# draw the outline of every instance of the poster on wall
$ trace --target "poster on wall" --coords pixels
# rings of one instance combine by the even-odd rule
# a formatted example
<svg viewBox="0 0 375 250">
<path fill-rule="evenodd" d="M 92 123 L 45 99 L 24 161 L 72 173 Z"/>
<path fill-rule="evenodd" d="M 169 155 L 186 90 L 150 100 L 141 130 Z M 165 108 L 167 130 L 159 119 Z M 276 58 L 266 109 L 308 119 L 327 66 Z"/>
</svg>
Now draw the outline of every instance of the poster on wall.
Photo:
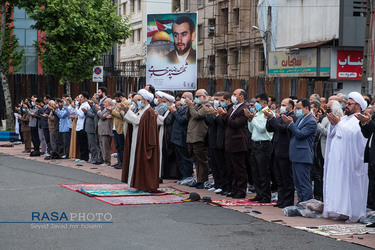
<svg viewBox="0 0 375 250">
<path fill-rule="evenodd" d="M 337 79 L 361 79 L 362 77 L 363 59 L 363 51 L 342 50 L 338 50 L 337 53 Z"/>
<path fill-rule="evenodd" d="M 196 40 L 197 13 L 174 13 L 172 14 L 147 14 L 147 44 L 146 67 L 146 83 L 154 86 L 158 90 L 197 90 L 197 58 L 196 53 L 197 49 Z"/>
</svg>

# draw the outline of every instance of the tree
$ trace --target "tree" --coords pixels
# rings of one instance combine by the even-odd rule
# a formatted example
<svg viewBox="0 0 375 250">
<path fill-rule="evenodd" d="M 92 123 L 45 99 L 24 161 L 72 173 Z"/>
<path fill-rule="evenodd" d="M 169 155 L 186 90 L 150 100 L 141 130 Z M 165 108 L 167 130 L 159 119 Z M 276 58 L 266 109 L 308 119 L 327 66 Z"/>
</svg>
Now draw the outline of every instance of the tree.
<svg viewBox="0 0 375 250">
<path fill-rule="evenodd" d="M 1 9 L 0 44 L 0 77 L 3 90 L 4 94 L 6 113 L 6 124 L 9 129 L 14 126 L 13 106 L 9 86 L 8 80 L 6 76 L 9 72 L 9 68 L 13 67 L 13 72 L 18 72 L 21 68 L 22 59 L 24 51 L 18 49 L 18 40 L 13 33 L 14 26 L 10 24 L 12 24 L 13 20 L 12 15 L 13 15 L 14 5 L 15 1 L 7 1 L 3 0 L 1 2 Z"/>
<path fill-rule="evenodd" d="M 108 0 L 33 0 L 28 4 L 27 8 L 29 16 L 36 21 L 34 28 L 42 31 L 46 34 L 43 39 L 36 44 L 37 48 L 38 54 L 42 62 L 42 67 L 44 72 L 61 77 L 60 83 L 70 86 L 70 82 L 79 82 L 88 79 L 92 76 L 92 68 L 97 64 L 101 57 L 101 53 L 108 52 L 114 44 L 126 39 L 130 36 L 130 25 L 127 19 L 123 20 L 117 13 L 117 6 Z M 66 89 L 69 94 L 70 88 Z"/>
</svg>

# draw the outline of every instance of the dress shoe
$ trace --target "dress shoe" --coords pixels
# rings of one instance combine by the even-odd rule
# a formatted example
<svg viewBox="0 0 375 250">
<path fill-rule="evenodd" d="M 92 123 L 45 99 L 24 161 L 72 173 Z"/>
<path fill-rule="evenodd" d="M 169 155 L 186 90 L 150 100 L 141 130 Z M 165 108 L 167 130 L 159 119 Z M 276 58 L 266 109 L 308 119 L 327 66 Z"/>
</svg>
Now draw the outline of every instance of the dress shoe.
<svg viewBox="0 0 375 250">
<path fill-rule="evenodd" d="M 228 191 L 224 191 L 220 194 L 223 196 L 225 196 L 229 194 L 229 192 Z"/>
<path fill-rule="evenodd" d="M 250 199 L 248 200 L 252 201 L 258 201 L 263 200 L 258 196 L 254 197 L 256 198 Z"/>
<path fill-rule="evenodd" d="M 199 182 L 196 183 L 189 186 L 190 187 L 196 187 L 204 183 L 197 183 Z"/>
<path fill-rule="evenodd" d="M 228 197 L 233 197 L 237 194 L 230 192 L 225 196 Z"/>
<path fill-rule="evenodd" d="M 257 202 L 259 203 L 269 203 L 272 201 L 269 199 L 264 198 L 261 200 Z"/>
<path fill-rule="evenodd" d="M 122 169 L 122 165 L 118 165 L 113 168 L 117 169 Z"/>
<path fill-rule="evenodd" d="M 231 198 L 238 199 L 242 199 L 246 197 L 246 194 L 237 194 L 235 195 Z"/>
</svg>

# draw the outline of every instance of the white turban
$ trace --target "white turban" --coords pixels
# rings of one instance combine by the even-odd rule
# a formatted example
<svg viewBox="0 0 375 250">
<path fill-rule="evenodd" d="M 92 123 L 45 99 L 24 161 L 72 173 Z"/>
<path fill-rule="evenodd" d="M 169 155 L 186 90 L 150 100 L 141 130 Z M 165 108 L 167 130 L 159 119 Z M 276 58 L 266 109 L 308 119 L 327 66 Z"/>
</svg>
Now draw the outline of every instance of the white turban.
<svg viewBox="0 0 375 250">
<path fill-rule="evenodd" d="M 138 94 L 142 96 L 145 99 L 150 102 L 152 101 L 154 97 L 153 94 L 144 89 L 142 89 L 138 91 Z"/>
<path fill-rule="evenodd" d="M 356 92 L 352 92 L 348 95 L 348 99 L 352 99 L 353 100 L 358 104 L 361 106 L 362 111 L 364 111 L 367 107 L 368 106 L 366 101 L 365 101 L 363 97 L 360 93 Z"/>
<path fill-rule="evenodd" d="M 175 102 L 175 98 L 173 96 L 162 91 L 158 91 L 154 94 L 160 96 L 162 99 L 163 97 L 167 99 L 168 101 Z"/>
<path fill-rule="evenodd" d="M 171 102 L 175 102 L 175 99 L 172 95 L 165 93 L 165 96 L 164 96 L 167 100 Z"/>
<path fill-rule="evenodd" d="M 165 96 L 163 95 L 167 94 L 161 91 L 158 91 L 154 94 L 157 95 L 162 98 L 163 97 Z"/>
</svg>

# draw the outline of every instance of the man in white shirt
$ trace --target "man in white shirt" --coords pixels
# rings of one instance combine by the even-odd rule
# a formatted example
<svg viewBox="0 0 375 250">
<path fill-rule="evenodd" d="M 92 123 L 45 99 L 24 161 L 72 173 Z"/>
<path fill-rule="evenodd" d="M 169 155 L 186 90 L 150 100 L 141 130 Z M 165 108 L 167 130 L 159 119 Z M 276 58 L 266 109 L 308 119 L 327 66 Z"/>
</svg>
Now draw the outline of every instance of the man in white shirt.
<svg viewBox="0 0 375 250">
<path fill-rule="evenodd" d="M 76 114 L 78 119 L 76 128 L 77 134 L 77 141 L 79 142 L 80 152 L 80 156 L 81 162 L 87 162 L 89 159 L 88 142 L 87 135 L 84 129 L 85 116 L 85 112 L 81 109 L 89 110 L 91 109 L 89 104 L 87 100 L 90 98 L 88 93 L 84 91 L 81 95 L 79 95 L 80 100 L 79 101 L 80 105 L 76 107 Z"/>
</svg>

